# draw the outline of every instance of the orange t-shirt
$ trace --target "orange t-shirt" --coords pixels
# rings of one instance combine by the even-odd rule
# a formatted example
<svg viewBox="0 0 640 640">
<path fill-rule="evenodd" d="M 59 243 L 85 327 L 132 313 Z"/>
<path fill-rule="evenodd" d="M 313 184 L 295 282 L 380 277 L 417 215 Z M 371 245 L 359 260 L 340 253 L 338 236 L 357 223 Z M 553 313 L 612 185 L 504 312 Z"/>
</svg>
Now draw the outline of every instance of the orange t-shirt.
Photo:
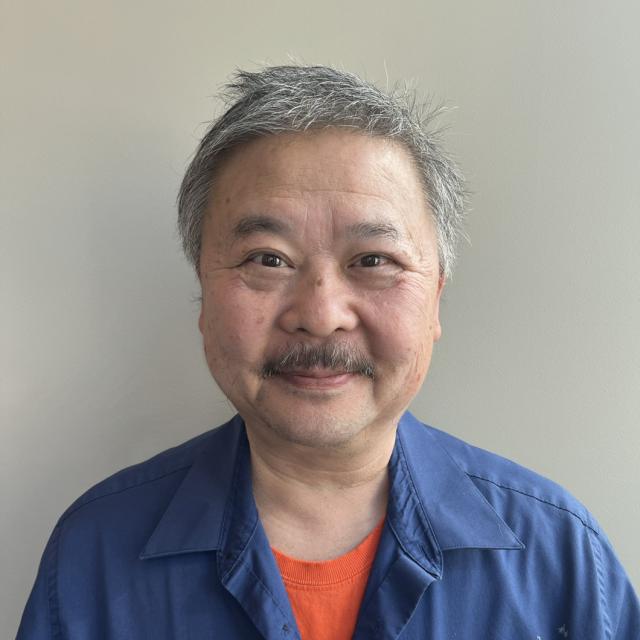
<svg viewBox="0 0 640 640">
<path fill-rule="evenodd" d="M 272 549 L 283 579 L 302 640 L 350 640 L 354 632 L 359 610 L 384 524 L 384 518 L 377 527 L 356 547 L 341 557 L 323 562 L 313 562 L 294 559 Z"/>
</svg>

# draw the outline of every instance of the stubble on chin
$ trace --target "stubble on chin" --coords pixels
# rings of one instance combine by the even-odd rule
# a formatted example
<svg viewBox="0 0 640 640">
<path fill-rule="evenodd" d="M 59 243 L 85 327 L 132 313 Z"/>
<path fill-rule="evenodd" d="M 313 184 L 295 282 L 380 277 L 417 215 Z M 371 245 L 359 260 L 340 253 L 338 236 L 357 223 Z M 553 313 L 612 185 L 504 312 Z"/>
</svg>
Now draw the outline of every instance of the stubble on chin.
<svg viewBox="0 0 640 640">
<path fill-rule="evenodd" d="M 366 416 L 360 410 L 354 415 L 345 410 L 336 413 L 320 403 L 317 406 L 295 412 L 282 407 L 278 411 L 268 410 L 264 407 L 259 408 L 257 417 L 266 437 L 270 439 L 274 438 L 284 443 L 300 446 L 319 449 L 341 449 L 351 445 L 367 426 Z"/>
</svg>

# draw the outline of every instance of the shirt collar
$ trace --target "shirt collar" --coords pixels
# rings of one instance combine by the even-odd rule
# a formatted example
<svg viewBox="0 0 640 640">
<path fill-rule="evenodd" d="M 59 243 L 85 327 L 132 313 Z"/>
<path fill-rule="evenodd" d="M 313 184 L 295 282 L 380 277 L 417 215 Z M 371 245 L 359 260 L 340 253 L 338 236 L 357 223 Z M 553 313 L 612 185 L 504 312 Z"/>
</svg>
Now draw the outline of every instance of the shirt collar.
<svg viewBox="0 0 640 640">
<path fill-rule="evenodd" d="M 167 507 L 140 555 L 140 559 L 191 552 L 211 551 L 221 549 L 223 544 L 223 527 L 225 512 L 229 505 L 229 497 L 238 468 L 250 464 L 243 421 L 237 414 L 232 420 L 213 431 L 206 445 L 196 456 L 193 463 Z"/>
<path fill-rule="evenodd" d="M 486 500 L 472 481 L 440 444 L 432 432 L 409 413 L 405 413 L 400 422 L 395 446 L 390 463 L 390 493 L 387 519 L 402 547 L 419 564 L 432 573 L 440 576 L 442 564 L 441 551 L 465 548 L 498 549 L 520 549 L 524 546 Z M 195 459 L 158 523 L 140 555 L 141 559 L 184 553 L 219 550 L 224 547 L 224 524 L 234 500 L 229 499 L 230 491 L 250 493 L 250 456 L 243 420 L 237 415 L 229 422 L 212 432 L 211 437 Z M 244 522 L 249 526 L 258 518 L 252 495 L 242 495 Z"/>
<path fill-rule="evenodd" d="M 403 416 L 399 424 L 395 448 L 390 463 L 390 493 L 388 519 L 405 551 L 427 570 L 439 576 L 442 570 L 442 552 L 457 549 L 523 549 L 524 545 L 489 503 L 474 483 L 440 443 L 433 431 L 407 412 Z"/>
</svg>

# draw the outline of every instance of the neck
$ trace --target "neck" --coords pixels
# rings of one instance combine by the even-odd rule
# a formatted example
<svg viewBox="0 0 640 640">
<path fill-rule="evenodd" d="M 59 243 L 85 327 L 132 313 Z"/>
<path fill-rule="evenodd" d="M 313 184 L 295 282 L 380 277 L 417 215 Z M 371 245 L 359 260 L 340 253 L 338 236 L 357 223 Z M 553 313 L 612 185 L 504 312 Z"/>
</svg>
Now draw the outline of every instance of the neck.
<svg viewBox="0 0 640 640">
<path fill-rule="evenodd" d="M 367 442 L 333 448 L 315 448 L 284 441 L 270 434 L 266 437 L 247 423 L 247 434 L 250 442 L 254 496 L 261 520 L 271 545 L 287 555 L 306 560 L 324 560 L 339 556 L 356 546 L 378 523 L 386 512 L 388 489 L 388 464 L 395 441 L 395 425 L 389 427 L 376 438 L 367 438 Z"/>
</svg>

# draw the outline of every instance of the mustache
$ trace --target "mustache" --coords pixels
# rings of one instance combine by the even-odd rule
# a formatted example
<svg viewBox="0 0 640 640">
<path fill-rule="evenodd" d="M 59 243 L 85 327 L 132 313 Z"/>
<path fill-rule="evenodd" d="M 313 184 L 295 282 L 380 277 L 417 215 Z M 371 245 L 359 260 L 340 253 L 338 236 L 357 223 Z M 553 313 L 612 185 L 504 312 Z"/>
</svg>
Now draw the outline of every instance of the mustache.
<svg viewBox="0 0 640 640">
<path fill-rule="evenodd" d="M 367 355 L 355 346 L 344 343 L 329 343 L 321 345 L 314 345 L 306 343 L 296 343 L 286 348 L 280 353 L 266 360 L 260 372 L 264 379 L 272 376 L 311 369 L 315 367 L 333 370 L 341 373 L 345 372 L 359 374 L 374 380 L 375 374 L 375 364 Z"/>
</svg>

